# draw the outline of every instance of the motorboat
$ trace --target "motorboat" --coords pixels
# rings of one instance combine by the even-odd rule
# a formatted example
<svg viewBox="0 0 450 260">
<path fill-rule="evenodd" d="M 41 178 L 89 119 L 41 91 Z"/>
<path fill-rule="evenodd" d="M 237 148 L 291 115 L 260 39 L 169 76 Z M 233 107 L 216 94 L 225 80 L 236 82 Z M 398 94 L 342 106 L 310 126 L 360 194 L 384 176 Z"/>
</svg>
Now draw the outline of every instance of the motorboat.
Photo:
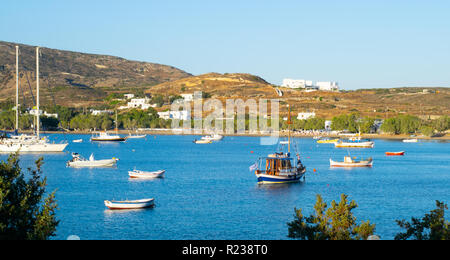
<svg viewBox="0 0 450 260">
<path fill-rule="evenodd" d="M 204 140 L 217 141 L 219 141 L 223 139 L 223 136 L 218 134 L 214 134 L 214 135 L 205 136 L 200 139 Z"/>
<path fill-rule="evenodd" d="M 143 179 L 148 179 L 161 178 L 164 176 L 165 170 L 161 170 L 152 172 L 136 170 L 136 169 L 132 171 L 128 171 L 130 178 Z"/>
<path fill-rule="evenodd" d="M 385 152 L 386 156 L 403 156 L 405 153 L 405 151 L 402 151 L 398 152 Z"/>
<path fill-rule="evenodd" d="M 111 210 L 121 210 L 140 209 L 154 207 L 154 200 L 152 197 L 151 199 L 133 200 L 117 201 L 113 201 L 105 200 L 104 202 L 105 206 Z"/>
<path fill-rule="evenodd" d="M 80 168 L 84 167 L 88 168 L 101 167 L 114 167 L 119 159 L 115 158 L 110 159 L 96 160 L 95 159 L 93 154 L 92 153 L 89 159 L 87 159 L 83 158 L 80 154 L 76 153 L 72 153 L 72 158 L 71 160 L 67 162 L 67 166 L 70 167 Z"/>
<path fill-rule="evenodd" d="M 339 139 L 321 139 L 317 141 L 317 143 L 322 144 L 324 144 L 335 143 L 339 141 Z"/>
<path fill-rule="evenodd" d="M 332 161 L 334 160 L 330 159 L 330 167 L 372 167 L 373 165 L 373 160 L 374 159 L 370 158 L 366 160 L 357 161 L 353 159 L 349 156 L 344 157 L 344 162 L 342 162 Z"/>
<path fill-rule="evenodd" d="M 110 135 L 109 133 L 105 132 L 101 132 L 91 137 L 91 141 L 98 142 L 122 142 L 126 141 L 127 138 L 119 136 L 120 135 Z"/>
<path fill-rule="evenodd" d="M 280 144 L 282 148 L 280 150 L 282 151 L 270 154 L 266 157 L 261 157 L 254 165 L 250 166 L 250 171 L 254 171 L 257 178 L 258 183 L 263 184 L 278 184 L 298 182 L 300 181 L 302 177 L 304 178 L 306 172 L 306 168 L 301 161 L 299 152 L 295 158 L 291 157 L 291 146 L 290 127 L 292 123 L 290 116 L 290 109 L 289 107 L 288 131 L 287 152 L 283 151 L 286 144 Z"/>
<path fill-rule="evenodd" d="M 414 139 L 404 139 L 403 142 L 406 143 L 417 143 L 418 141 L 418 139 L 416 138 L 412 138 Z"/>
<path fill-rule="evenodd" d="M 211 140 L 207 140 L 202 139 L 198 140 L 194 140 L 193 142 L 196 144 L 211 144 L 212 142 Z"/>
<path fill-rule="evenodd" d="M 82 143 L 83 141 L 83 139 L 77 139 L 72 141 L 74 143 Z"/>
<path fill-rule="evenodd" d="M 359 138 L 353 138 L 345 141 L 341 140 L 337 142 L 334 143 L 336 148 L 373 148 L 374 146 L 374 142 L 372 141 L 366 140 L 362 140 Z"/>
<path fill-rule="evenodd" d="M 146 135 L 131 135 L 130 133 L 128 137 L 127 135 L 127 139 L 141 139 L 146 138 Z"/>
</svg>

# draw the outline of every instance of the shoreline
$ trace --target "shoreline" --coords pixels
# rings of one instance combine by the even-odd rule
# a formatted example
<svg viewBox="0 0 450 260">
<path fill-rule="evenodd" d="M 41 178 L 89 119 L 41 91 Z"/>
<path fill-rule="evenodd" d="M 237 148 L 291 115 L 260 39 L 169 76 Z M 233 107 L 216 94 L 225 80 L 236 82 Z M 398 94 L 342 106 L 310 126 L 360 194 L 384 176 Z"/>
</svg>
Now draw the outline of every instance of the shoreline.
<svg viewBox="0 0 450 260">
<path fill-rule="evenodd" d="M 169 129 L 160 129 L 156 130 L 150 130 L 132 131 L 128 130 L 108 131 L 109 133 L 113 132 L 122 135 L 137 134 L 141 134 L 161 136 L 174 135 L 195 136 L 210 135 L 207 133 L 184 133 L 176 131 Z M 383 139 L 398 140 L 409 139 L 412 137 L 409 135 L 398 135 L 376 134 L 362 134 L 360 138 L 369 139 Z M 41 131 L 42 134 L 66 134 L 91 135 L 99 132 L 97 131 Z M 237 136 L 252 137 L 270 137 L 270 134 L 253 134 L 249 133 L 241 134 L 228 134 L 224 133 L 220 135 L 226 136 L 239 137 Z M 450 140 L 450 135 L 446 133 L 445 135 L 438 137 L 417 136 L 413 138 L 424 140 Z M 300 138 L 312 138 L 318 135 L 310 134 L 300 134 L 295 132 L 291 133 L 291 137 Z M 324 135 L 321 137 L 330 138 L 347 138 L 347 136 L 333 135 Z M 287 137 L 287 133 L 280 133 L 278 137 Z M 28 134 L 33 133 L 32 131 L 21 131 L 20 133 Z"/>
</svg>

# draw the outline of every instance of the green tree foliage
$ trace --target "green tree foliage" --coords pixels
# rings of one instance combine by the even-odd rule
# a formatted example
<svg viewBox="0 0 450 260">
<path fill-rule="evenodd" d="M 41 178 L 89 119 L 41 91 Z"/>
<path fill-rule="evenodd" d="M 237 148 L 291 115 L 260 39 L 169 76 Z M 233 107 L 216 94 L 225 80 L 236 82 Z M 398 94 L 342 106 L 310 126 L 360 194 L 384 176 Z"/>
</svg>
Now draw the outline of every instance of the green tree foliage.
<svg viewBox="0 0 450 260">
<path fill-rule="evenodd" d="M 0 162 L 0 240 L 45 240 L 55 235 L 56 229 L 59 222 L 56 220 L 55 213 L 57 206 L 54 192 L 44 198 L 46 183 L 46 178 L 42 179 L 41 165 L 43 164 L 42 158 L 36 161 L 36 170 L 29 169 L 31 177 L 27 182 L 19 166 L 19 159 L 17 153 L 9 157 L 7 162 Z"/>
<path fill-rule="evenodd" d="M 436 200 L 436 209 L 427 214 L 421 219 L 416 218 L 412 218 L 411 222 L 406 222 L 405 220 L 397 221 L 397 223 L 401 228 L 406 229 L 406 232 L 397 234 L 395 237 L 395 240 L 406 240 L 410 239 L 417 240 L 450 240 L 450 222 L 445 220 L 445 210 L 448 210 L 448 206 L 442 202 Z"/>
<path fill-rule="evenodd" d="M 347 130 L 351 132 L 359 132 L 359 128 L 358 121 L 359 117 L 358 113 L 353 113 L 351 114 L 344 114 L 333 118 L 331 126 L 332 130 L 338 130 L 336 131 L 343 130 Z"/>
<path fill-rule="evenodd" d="M 381 130 L 384 132 L 394 134 L 410 134 L 414 133 L 418 131 L 422 124 L 421 120 L 418 117 L 409 115 L 399 115 L 399 116 L 392 118 L 386 119 L 382 126 L 381 125 Z"/>
<path fill-rule="evenodd" d="M 443 116 L 435 120 L 433 120 L 432 125 L 433 129 L 434 129 L 440 132 L 443 132 L 450 129 L 450 117 L 448 116 Z"/>
<path fill-rule="evenodd" d="M 327 209 L 327 205 L 323 200 L 321 196 L 317 194 L 317 200 L 315 206 L 314 205 L 315 214 L 308 217 L 303 216 L 301 209 L 297 210 L 294 221 L 288 223 L 289 229 L 288 237 L 304 240 L 364 240 L 374 233 L 375 229 L 375 225 L 367 221 L 357 226 L 356 219 L 351 211 L 357 207 L 357 205 L 355 201 L 348 202 L 348 196 L 342 193 L 340 203 L 333 201 L 332 200 L 331 207 Z"/>
</svg>

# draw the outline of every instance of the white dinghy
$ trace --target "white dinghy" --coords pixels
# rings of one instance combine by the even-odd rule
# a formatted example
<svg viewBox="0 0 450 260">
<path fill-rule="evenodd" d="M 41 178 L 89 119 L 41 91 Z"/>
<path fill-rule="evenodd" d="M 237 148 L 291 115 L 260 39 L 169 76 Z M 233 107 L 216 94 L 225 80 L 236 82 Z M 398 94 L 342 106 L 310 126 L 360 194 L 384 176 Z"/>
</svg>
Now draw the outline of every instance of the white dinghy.
<svg viewBox="0 0 450 260">
<path fill-rule="evenodd" d="M 135 200 L 129 201 L 130 200 L 122 201 L 111 201 L 105 200 L 104 202 L 105 206 L 109 208 L 111 210 L 123 210 L 138 209 L 149 208 L 154 206 L 154 199 L 152 198 L 150 199 Z"/>
<path fill-rule="evenodd" d="M 152 172 L 136 170 L 135 170 L 127 172 L 129 173 L 130 178 L 141 179 L 147 179 L 162 178 L 165 172 L 165 170 L 161 170 Z"/>
<path fill-rule="evenodd" d="M 95 159 L 93 154 L 92 153 L 88 161 L 87 159 L 86 159 L 77 153 L 72 153 L 72 154 L 73 159 L 67 162 L 67 166 L 72 167 L 80 168 L 83 167 L 114 167 L 119 159 L 115 158 L 110 159 L 96 160 Z"/>
</svg>

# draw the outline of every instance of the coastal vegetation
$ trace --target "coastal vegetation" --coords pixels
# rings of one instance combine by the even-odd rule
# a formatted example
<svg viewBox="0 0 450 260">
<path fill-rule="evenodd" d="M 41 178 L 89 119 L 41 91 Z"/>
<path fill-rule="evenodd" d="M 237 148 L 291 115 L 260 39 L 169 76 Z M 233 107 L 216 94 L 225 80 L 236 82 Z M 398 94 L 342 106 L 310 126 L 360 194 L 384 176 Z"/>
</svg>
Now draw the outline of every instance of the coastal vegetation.
<svg viewBox="0 0 450 260">
<path fill-rule="evenodd" d="M 45 197 L 47 184 L 46 179 L 41 177 L 42 175 L 41 167 L 43 163 L 42 157 L 36 161 L 36 169 L 29 169 L 29 174 L 24 174 L 19 165 L 19 158 L 17 154 L 11 154 L 6 162 L 0 162 L 0 240 L 46 240 L 55 235 L 56 229 L 59 223 L 55 215 L 57 207 L 57 203 L 55 199 L 55 192 L 50 193 Z M 25 176 L 30 176 L 27 181 Z"/>
<path fill-rule="evenodd" d="M 303 215 L 302 209 L 295 209 L 294 221 L 288 223 L 288 238 L 304 240 L 366 240 L 375 234 L 375 224 L 371 224 L 370 221 L 363 221 L 358 225 L 355 217 L 351 211 L 358 207 L 356 201 L 349 202 L 348 195 L 342 194 L 340 202 L 332 201 L 330 209 L 321 196 L 317 194 L 317 199 L 314 208 L 314 213 L 307 217 Z M 442 202 L 436 200 L 436 209 L 426 214 L 421 219 L 417 218 L 412 218 L 411 222 L 397 220 L 397 225 L 407 231 L 399 233 L 395 236 L 395 240 L 450 240 L 450 222 L 445 219 L 445 210 L 448 210 L 448 206 Z"/>
</svg>

